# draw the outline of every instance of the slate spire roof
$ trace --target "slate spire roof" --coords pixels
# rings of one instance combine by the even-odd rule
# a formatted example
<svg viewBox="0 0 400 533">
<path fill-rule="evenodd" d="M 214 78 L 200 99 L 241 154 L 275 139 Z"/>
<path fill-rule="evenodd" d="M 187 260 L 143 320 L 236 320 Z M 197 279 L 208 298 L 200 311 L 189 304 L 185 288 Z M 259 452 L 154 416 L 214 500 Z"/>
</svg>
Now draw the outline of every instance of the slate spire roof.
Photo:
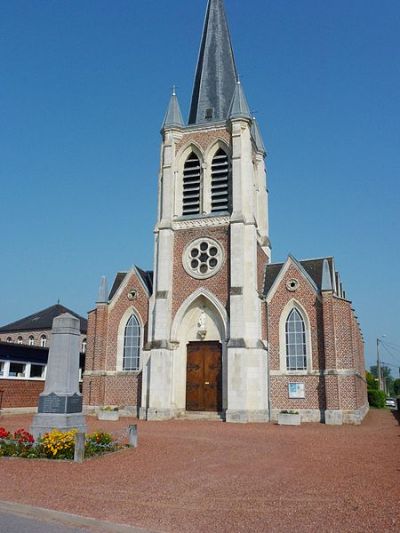
<svg viewBox="0 0 400 533">
<path fill-rule="evenodd" d="M 176 92 L 174 87 L 163 123 L 162 128 L 163 129 L 170 127 L 183 127 L 184 123 L 181 112 Z"/>
<path fill-rule="evenodd" d="M 52 325 L 53 319 L 62 314 L 67 313 L 71 314 L 80 320 L 80 329 L 82 333 L 87 333 L 87 320 L 71 310 L 60 304 L 56 304 L 12 323 L 6 325 L 0 328 L 0 333 L 5 332 L 12 332 L 42 330 L 51 329 Z"/>
<path fill-rule="evenodd" d="M 253 139 L 255 143 L 257 150 L 265 155 L 266 155 L 266 150 L 265 146 L 258 123 L 255 117 L 253 117 L 252 126 L 251 130 Z"/>
<path fill-rule="evenodd" d="M 229 110 L 229 119 L 242 118 L 251 119 L 250 109 L 244 91 L 243 87 L 240 81 L 238 79 L 235 89 L 231 104 Z"/>
<path fill-rule="evenodd" d="M 189 120 L 189 124 L 203 124 L 209 122 L 223 121 L 227 119 L 230 106 L 235 89 L 236 82 L 238 78 L 224 6 L 223 0 L 209 0 L 207 8 L 194 85 Z"/>
</svg>

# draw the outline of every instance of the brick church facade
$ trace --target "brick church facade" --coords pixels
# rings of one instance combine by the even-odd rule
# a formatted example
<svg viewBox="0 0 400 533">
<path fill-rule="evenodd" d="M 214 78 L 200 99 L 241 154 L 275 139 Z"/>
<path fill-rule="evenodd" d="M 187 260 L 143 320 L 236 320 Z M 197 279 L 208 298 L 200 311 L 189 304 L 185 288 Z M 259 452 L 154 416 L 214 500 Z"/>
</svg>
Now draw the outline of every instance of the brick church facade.
<svg viewBox="0 0 400 533">
<path fill-rule="evenodd" d="M 239 82 L 222 0 L 209 0 L 200 50 L 188 124 L 184 123 L 175 90 L 172 95 L 162 128 L 162 144 L 159 183 L 159 202 L 154 242 L 154 272 L 145 272 L 135 267 L 131 271 L 118 273 L 109 294 L 103 279 L 95 309 L 89 313 L 86 366 L 83 391 L 86 405 L 90 408 L 113 404 L 138 413 L 142 419 L 159 420 L 193 415 L 218 416 L 229 422 L 265 422 L 276 419 L 280 410 L 297 410 L 304 421 L 324 421 L 331 424 L 360 423 L 368 409 L 366 390 L 362 334 L 350 301 L 346 297 L 332 257 L 300 261 L 290 255 L 284 263 L 272 263 L 269 234 L 267 176 L 265 162 L 266 152 L 258 124 L 250 113 L 243 87 Z"/>
</svg>

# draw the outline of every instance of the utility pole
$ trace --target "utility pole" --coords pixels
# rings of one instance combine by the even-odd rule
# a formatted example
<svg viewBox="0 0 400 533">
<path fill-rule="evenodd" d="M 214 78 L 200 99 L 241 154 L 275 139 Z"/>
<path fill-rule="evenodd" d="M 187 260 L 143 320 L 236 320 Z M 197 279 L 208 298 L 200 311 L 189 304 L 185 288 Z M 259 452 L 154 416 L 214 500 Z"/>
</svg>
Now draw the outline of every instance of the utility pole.
<svg viewBox="0 0 400 533">
<path fill-rule="evenodd" d="M 383 389 L 382 388 L 381 367 L 380 360 L 379 344 L 380 340 L 381 339 L 377 338 L 377 369 L 379 390 Z"/>
</svg>

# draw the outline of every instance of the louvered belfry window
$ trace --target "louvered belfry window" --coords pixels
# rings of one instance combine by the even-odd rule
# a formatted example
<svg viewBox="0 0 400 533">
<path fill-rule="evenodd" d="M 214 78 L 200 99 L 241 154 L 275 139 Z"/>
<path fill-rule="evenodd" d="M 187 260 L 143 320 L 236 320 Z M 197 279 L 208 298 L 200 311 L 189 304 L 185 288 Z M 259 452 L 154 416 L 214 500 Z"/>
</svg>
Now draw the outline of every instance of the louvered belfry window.
<svg viewBox="0 0 400 533">
<path fill-rule="evenodd" d="M 183 179 L 183 215 L 193 215 L 200 214 L 201 206 L 201 166 L 200 161 L 194 152 L 191 152 L 186 161 L 184 166 Z"/>
<path fill-rule="evenodd" d="M 211 174 L 211 212 L 230 211 L 230 197 L 229 176 L 230 172 L 228 155 L 220 148 L 216 153 L 212 161 Z"/>
</svg>

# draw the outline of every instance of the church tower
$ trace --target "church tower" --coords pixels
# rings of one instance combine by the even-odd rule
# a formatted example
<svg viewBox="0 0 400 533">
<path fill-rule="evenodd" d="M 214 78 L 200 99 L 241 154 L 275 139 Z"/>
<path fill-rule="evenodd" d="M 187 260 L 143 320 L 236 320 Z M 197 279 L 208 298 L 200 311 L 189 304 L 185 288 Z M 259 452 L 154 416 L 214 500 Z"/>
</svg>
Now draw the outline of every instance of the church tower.
<svg viewBox="0 0 400 533">
<path fill-rule="evenodd" d="M 268 204 L 265 161 L 266 152 L 258 126 L 250 111 L 243 88 L 238 77 L 223 0 L 209 0 L 207 8 L 194 85 L 188 124 L 184 123 L 175 89 L 172 94 L 162 127 L 162 135 L 158 211 L 154 242 L 154 288 L 149 307 L 148 339 L 143 362 L 141 417 L 149 420 L 174 418 L 189 413 L 217 413 L 231 422 L 268 421 L 266 317 L 262 298 L 265 269 L 271 258 L 268 230 Z"/>
</svg>

